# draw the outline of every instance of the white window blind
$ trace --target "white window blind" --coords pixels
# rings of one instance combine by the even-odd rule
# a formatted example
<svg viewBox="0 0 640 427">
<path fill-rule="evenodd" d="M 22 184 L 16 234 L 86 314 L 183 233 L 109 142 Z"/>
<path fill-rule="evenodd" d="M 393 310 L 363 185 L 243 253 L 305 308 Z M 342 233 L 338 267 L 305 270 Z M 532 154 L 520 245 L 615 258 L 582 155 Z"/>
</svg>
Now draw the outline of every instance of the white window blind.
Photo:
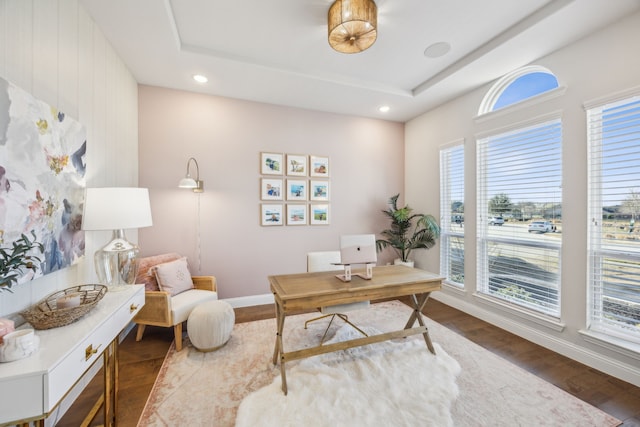
<svg viewBox="0 0 640 427">
<path fill-rule="evenodd" d="M 479 139 L 477 156 L 478 168 L 477 203 L 478 255 L 477 260 L 478 292 L 516 306 L 558 318 L 560 314 L 561 222 L 562 213 L 561 192 L 562 172 L 561 151 L 562 125 L 559 119 Z M 548 228 L 546 233 L 536 230 L 530 231 L 529 225 L 534 221 L 543 222 Z"/>
<path fill-rule="evenodd" d="M 440 256 L 440 274 L 444 276 L 447 282 L 458 287 L 463 287 L 464 279 L 464 148 L 463 141 L 440 149 L 440 201 L 441 219 Z"/>
<path fill-rule="evenodd" d="M 587 111 L 589 147 L 589 201 L 590 217 L 588 249 L 589 253 L 589 305 L 590 329 L 640 344 L 640 234 L 638 228 L 640 217 L 640 95 L 620 101 L 592 108 Z"/>
</svg>

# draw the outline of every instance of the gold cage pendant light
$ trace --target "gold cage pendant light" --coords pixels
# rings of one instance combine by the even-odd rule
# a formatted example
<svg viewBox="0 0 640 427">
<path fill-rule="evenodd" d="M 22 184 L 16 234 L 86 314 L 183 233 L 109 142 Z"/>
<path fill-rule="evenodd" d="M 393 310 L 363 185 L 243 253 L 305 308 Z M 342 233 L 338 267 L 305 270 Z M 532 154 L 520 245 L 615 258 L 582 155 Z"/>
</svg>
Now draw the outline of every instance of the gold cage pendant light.
<svg viewBox="0 0 640 427">
<path fill-rule="evenodd" d="M 328 41 L 332 48 L 341 53 L 359 53 L 369 48 L 376 41 L 377 35 L 377 6 L 373 0 L 336 0 L 329 9 L 328 14 Z"/>
</svg>

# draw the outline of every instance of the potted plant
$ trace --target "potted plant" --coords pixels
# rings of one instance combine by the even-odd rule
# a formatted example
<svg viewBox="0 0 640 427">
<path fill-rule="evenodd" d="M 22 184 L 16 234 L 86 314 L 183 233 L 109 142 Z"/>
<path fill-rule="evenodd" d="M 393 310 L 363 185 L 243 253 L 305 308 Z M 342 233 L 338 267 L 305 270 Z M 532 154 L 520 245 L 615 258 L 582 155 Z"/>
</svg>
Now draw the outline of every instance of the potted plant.
<svg viewBox="0 0 640 427">
<path fill-rule="evenodd" d="M 38 268 L 41 261 L 39 257 L 31 254 L 38 249 L 40 253 L 44 253 L 44 246 L 40 243 L 36 241 L 36 235 L 34 231 L 31 231 L 32 239 L 31 241 L 27 235 L 22 234 L 20 238 L 12 243 L 12 248 L 0 248 L 0 291 L 7 291 L 11 292 L 11 288 L 18 280 L 24 274 L 25 270 L 31 270 L 35 272 Z"/>
<path fill-rule="evenodd" d="M 392 247 L 398 255 L 398 259 L 394 263 L 402 263 L 413 266 L 413 261 L 409 261 L 409 256 L 412 250 L 417 249 L 429 249 L 435 245 L 437 239 L 440 235 L 440 228 L 435 219 L 432 215 L 413 213 L 413 209 L 407 205 L 398 209 L 397 202 L 399 194 L 389 198 L 389 209 L 381 211 L 391 220 L 390 228 L 382 231 L 381 234 L 384 238 L 376 240 L 377 251 L 380 251 L 388 246 Z"/>
</svg>

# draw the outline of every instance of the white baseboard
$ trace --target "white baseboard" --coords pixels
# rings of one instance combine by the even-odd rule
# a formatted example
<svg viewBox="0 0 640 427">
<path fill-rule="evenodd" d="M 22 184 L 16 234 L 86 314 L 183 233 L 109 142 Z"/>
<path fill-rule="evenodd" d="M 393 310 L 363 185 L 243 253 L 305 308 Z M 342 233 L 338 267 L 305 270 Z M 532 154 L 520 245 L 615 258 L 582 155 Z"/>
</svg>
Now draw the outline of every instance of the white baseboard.
<svg viewBox="0 0 640 427">
<path fill-rule="evenodd" d="M 274 299 L 273 294 L 269 293 L 269 294 L 256 295 L 243 297 L 238 297 L 234 298 L 224 299 L 224 301 L 228 302 L 232 307 L 236 308 L 254 306 L 259 305 L 274 304 Z"/>
<path fill-rule="evenodd" d="M 558 338 L 504 317 L 476 305 L 470 304 L 455 297 L 442 292 L 432 293 L 432 298 L 441 302 L 517 335 L 562 355 L 570 358 L 607 374 L 640 387 L 640 372 L 639 368 L 605 356 L 592 350 Z"/>
</svg>

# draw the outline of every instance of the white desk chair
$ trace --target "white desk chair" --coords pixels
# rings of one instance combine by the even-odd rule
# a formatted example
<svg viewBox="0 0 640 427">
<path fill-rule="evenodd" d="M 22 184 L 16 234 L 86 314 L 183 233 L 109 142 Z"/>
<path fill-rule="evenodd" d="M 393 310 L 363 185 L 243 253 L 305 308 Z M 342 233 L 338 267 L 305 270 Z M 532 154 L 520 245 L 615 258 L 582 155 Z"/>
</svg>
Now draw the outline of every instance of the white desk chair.
<svg viewBox="0 0 640 427">
<path fill-rule="evenodd" d="M 330 317 L 331 318 L 322 338 L 321 341 L 323 343 L 330 327 L 336 316 L 340 318 L 345 322 L 364 335 L 368 336 L 365 332 L 348 320 L 348 316 L 343 313 L 359 309 L 368 308 L 370 304 L 369 300 L 359 302 L 320 307 L 319 310 L 323 315 L 309 320 L 305 321 L 305 330 L 307 327 L 308 323 L 325 318 Z M 321 252 L 309 252 L 307 255 L 307 272 L 334 271 L 344 270 L 344 266 L 336 265 L 334 263 L 340 263 L 340 251 L 325 251 Z"/>
</svg>

